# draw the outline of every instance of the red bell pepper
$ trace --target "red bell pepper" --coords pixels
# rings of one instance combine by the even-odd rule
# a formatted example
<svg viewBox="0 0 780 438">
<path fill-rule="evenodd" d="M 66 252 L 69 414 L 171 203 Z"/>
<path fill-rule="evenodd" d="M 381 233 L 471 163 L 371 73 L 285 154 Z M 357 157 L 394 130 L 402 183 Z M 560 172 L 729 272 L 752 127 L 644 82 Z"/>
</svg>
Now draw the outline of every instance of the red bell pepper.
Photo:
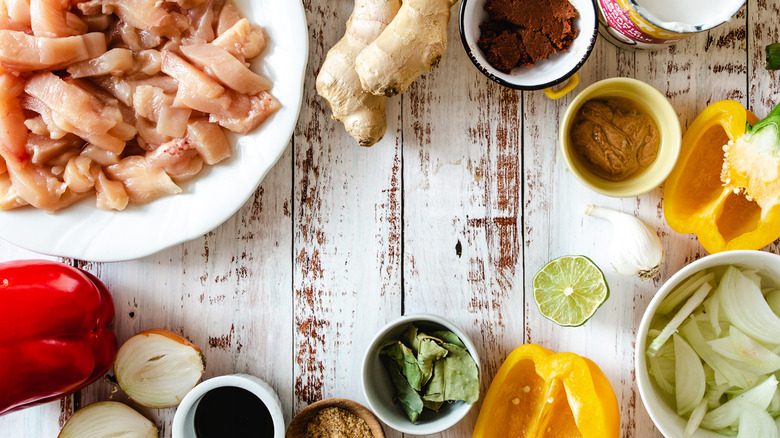
<svg viewBox="0 0 780 438">
<path fill-rule="evenodd" d="M 0 414 L 57 399 L 75 392 L 105 374 L 111 366 L 116 353 L 117 344 L 115 336 L 108 327 L 114 316 L 113 301 L 104 284 L 91 274 L 62 263 L 38 260 L 0 262 Z"/>
</svg>

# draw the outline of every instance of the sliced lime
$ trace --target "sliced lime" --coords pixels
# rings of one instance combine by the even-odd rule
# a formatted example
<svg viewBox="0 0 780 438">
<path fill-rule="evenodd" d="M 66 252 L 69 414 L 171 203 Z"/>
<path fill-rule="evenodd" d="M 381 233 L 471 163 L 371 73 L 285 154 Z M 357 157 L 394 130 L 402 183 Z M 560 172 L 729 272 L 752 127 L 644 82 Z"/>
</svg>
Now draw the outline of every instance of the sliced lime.
<svg viewBox="0 0 780 438">
<path fill-rule="evenodd" d="M 602 272 L 591 260 L 583 256 L 564 256 L 551 261 L 540 270 L 536 275 L 533 282 L 534 300 L 541 314 L 557 324 L 563 326 L 579 326 L 585 323 L 609 297 L 609 288 Z"/>
</svg>

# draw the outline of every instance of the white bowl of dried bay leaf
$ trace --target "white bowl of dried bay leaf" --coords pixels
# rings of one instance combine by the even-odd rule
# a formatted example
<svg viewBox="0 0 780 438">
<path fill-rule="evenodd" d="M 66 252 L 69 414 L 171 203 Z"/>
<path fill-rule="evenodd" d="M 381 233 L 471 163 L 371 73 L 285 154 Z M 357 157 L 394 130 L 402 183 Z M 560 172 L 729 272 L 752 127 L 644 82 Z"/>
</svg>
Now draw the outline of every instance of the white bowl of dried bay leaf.
<svg viewBox="0 0 780 438">
<path fill-rule="evenodd" d="M 370 407 L 379 418 L 390 427 L 404 433 L 418 435 L 426 435 L 441 432 L 455 425 L 466 415 L 480 396 L 479 382 L 480 364 L 475 345 L 467 335 L 450 321 L 435 315 L 417 314 L 402 317 L 388 324 L 376 335 L 368 347 L 364 356 L 362 381 L 365 396 Z"/>
</svg>

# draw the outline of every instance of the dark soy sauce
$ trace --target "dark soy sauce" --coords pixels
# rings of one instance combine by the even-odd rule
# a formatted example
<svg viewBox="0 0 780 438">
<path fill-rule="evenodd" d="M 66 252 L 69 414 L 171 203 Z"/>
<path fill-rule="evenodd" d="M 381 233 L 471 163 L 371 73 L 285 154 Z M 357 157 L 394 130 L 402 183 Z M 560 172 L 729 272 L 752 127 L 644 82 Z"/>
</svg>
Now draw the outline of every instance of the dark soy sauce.
<svg viewBox="0 0 780 438">
<path fill-rule="evenodd" d="M 274 434 L 273 420 L 267 407 L 258 397 L 249 391 L 238 387 L 229 386 L 213 389 L 205 394 L 196 408 L 194 419 L 196 438 L 221 438 L 225 437 L 238 438 L 250 437 L 267 438 L 273 438 Z"/>
</svg>

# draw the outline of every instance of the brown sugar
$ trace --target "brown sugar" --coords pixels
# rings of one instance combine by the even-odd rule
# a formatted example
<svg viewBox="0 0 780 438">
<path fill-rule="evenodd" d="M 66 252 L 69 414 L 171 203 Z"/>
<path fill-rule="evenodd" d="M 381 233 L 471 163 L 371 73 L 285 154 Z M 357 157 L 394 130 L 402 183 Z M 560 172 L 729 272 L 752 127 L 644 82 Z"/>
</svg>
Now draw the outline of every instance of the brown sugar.
<svg viewBox="0 0 780 438">
<path fill-rule="evenodd" d="M 481 34 L 477 44 L 489 63 L 498 70 L 507 73 L 516 67 L 533 65 L 537 61 L 548 57 L 558 51 L 566 51 L 577 36 L 577 30 L 574 24 L 579 12 L 567 0 L 487 0 L 484 7 L 488 14 L 488 19 L 480 25 Z"/>
<path fill-rule="evenodd" d="M 366 422 L 348 410 L 332 407 L 320 410 L 315 417 L 311 419 L 307 425 L 307 429 L 305 438 L 374 438 Z"/>
</svg>

